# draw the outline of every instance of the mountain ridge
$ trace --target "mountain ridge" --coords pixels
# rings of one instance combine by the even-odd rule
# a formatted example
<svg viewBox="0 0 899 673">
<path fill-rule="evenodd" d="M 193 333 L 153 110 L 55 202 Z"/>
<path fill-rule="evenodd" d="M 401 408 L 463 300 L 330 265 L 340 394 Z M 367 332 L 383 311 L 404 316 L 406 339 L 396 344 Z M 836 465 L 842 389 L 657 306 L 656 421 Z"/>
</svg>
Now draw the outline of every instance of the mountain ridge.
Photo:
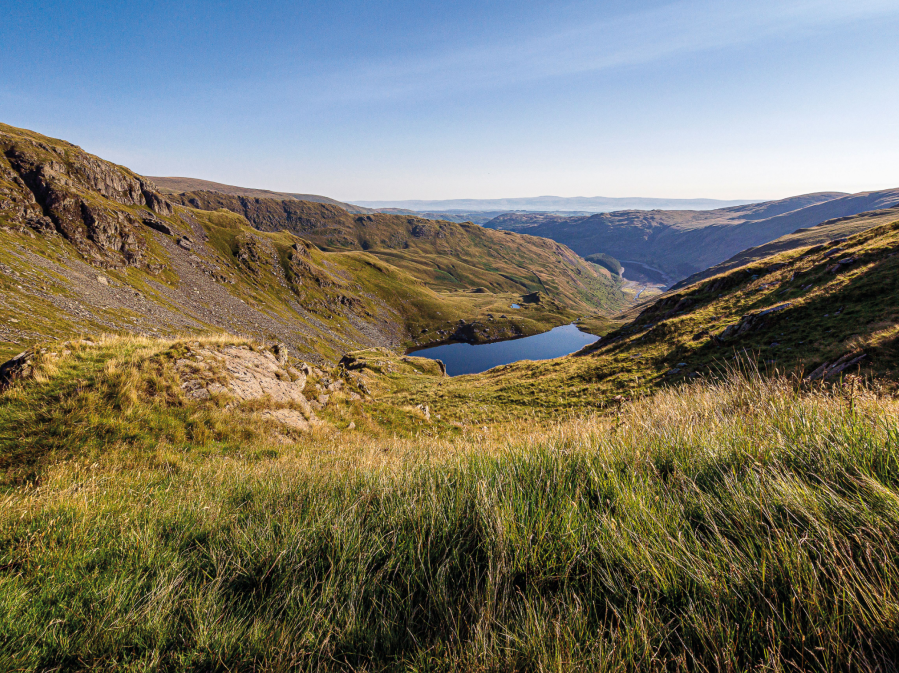
<svg viewBox="0 0 899 673">
<path fill-rule="evenodd" d="M 672 208 L 678 206 L 683 208 L 708 209 L 748 204 L 758 202 L 752 199 L 740 200 L 722 200 L 702 198 L 686 199 L 675 199 L 644 197 L 562 197 L 547 195 L 535 197 L 517 197 L 493 199 L 398 200 L 362 200 L 357 203 L 367 207 L 379 209 L 386 208 L 401 208 L 417 211 L 482 211 L 499 210 L 512 211 L 516 210 L 529 211 L 580 211 L 601 212 L 630 209 Z"/>
<path fill-rule="evenodd" d="M 604 296 L 611 297 L 610 279 L 599 280 L 593 269 L 566 247 L 550 240 L 521 234 L 524 238 L 504 238 L 501 233 L 472 224 L 430 220 L 422 217 L 379 213 L 352 216 L 334 205 L 295 201 L 236 196 L 209 192 L 192 192 L 170 196 L 176 203 L 205 210 L 227 209 L 244 217 L 257 229 L 272 232 L 286 230 L 314 243 L 323 250 L 336 251 L 349 250 L 366 251 L 421 277 L 427 277 L 434 287 L 447 290 L 458 289 L 462 280 L 469 287 L 481 286 L 496 291 L 547 292 L 583 309 L 595 309 L 605 302 Z M 529 255 L 530 262 L 524 263 L 525 255 Z"/>
<path fill-rule="evenodd" d="M 263 189 L 240 187 L 197 178 L 177 177 L 145 176 L 158 186 L 164 194 L 177 194 L 185 192 L 208 191 L 238 196 L 292 200 L 315 202 L 336 205 L 352 213 L 364 213 L 376 212 L 371 209 L 344 202 L 321 195 L 284 192 Z"/>
<path fill-rule="evenodd" d="M 628 259 L 651 265 L 680 280 L 723 261 L 745 249 L 766 243 L 801 227 L 813 226 L 834 217 L 851 215 L 899 202 L 899 188 L 848 195 L 831 192 L 808 194 L 781 200 L 706 211 L 621 211 L 574 218 L 556 216 L 520 215 L 506 214 L 486 223 L 487 227 L 521 231 L 563 242 L 582 256 L 597 253 L 606 253 L 618 259 Z"/>
</svg>

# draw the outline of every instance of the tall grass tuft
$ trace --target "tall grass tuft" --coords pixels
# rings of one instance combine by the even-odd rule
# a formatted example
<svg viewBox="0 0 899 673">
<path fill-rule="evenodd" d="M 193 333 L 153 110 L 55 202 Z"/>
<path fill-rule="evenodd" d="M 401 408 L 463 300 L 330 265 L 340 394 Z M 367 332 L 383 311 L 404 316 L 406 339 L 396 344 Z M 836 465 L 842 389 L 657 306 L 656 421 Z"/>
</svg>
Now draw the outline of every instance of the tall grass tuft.
<svg viewBox="0 0 899 673">
<path fill-rule="evenodd" d="M 543 671 L 892 670 L 899 654 L 899 433 L 895 401 L 868 395 L 802 391 L 787 380 L 734 374 L 720 383 L 696 383 L 623 406 L 616 422 L 600 417 L 568 421 L 548 430 L 469 434 L 461 439 L 373 439 L 355 435 L 324 435 L 293 446 L 248 449 L 241 453 L 210 453 L 192 443 L 162 443 L 140 456 L 110 444 L 108 454 L 57 462 L 38 485 L 8 490 L 0 506 L 0 668 L 6 669 Z"/>
</svg>

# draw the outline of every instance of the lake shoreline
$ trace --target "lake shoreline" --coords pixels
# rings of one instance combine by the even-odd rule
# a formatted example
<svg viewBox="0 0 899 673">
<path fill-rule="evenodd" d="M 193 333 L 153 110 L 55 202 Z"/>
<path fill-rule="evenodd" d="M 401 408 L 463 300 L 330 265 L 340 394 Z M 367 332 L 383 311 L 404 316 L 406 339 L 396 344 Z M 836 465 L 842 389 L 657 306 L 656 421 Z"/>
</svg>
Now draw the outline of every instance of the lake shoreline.
<svg viewBox="0 0 899 673">
<path fill-rule="evenodd" d="M 406 355 L 438 360 L 445 364 L 449 376 L 480 373 L 496 367 L 524 360 L 539 361 L 562 357 L 578 351 L 602 338 L 602 337 L 581 329 L 577 322 L 572 322 L 540 333 L 477 343 L 455 339 L 422 348 L 406 350 Z M 525 346 L 522 342 L 529 342 Z"/>
</svg>

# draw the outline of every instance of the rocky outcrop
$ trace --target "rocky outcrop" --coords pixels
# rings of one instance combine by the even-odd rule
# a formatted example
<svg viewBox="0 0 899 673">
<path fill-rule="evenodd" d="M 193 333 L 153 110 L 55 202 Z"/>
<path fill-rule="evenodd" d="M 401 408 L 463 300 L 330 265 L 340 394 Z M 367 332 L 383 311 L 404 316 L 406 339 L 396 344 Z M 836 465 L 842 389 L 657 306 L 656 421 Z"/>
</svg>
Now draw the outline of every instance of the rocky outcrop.
<svg viewBox="0 0 899 673">
<path fill-rule="evenodd" d="M 34 351 L 28 350 L 17 355 L 8 361 L 0 365 L 0 392 L 8 388 L 14 381 L 24 379 L 31 376 L 33 367 Z"/>
<path fill-rule="evenodd" d="M 93 346 L 94 342 L 87 340 L 76 340 L 59 343 L 55 346 L 56 350 L 36 346 L 20 353 L 4 363 L 0 364 L 0 393 L 10 387 L 14 382 L 27 380 L 32 378 L 35 372 L 36 360 L 47 359 L 51 360 L 60 357 L 64 357 L 70 354 L 74 348 L 86 346 Z"/>
<path fill-rule="evenodd" d="M 859 364 L 866 358 L 866 353 L 851 352 L 847 353 L 837 360 L 831 363 L 825 362 L 806 376 L 806 381 L 825 380 L 834 377 Z"/>
<path fill-rule="evenodd" d="M 296 429 L 309 430 L 317 420 L 303 392 L 306 384 L 306 374 L 287 364 L 286 349 L 283 345 L 276 346 L 277 354 L 269 350 L 256 350 L 248 346 L 229 345 L 220 347 L 202 346 L 198 342 L 188 346 L 187 352 L 174 363 L 181 380 L 181 388 L 188 399 L 199 401 L 220 395 L 231 397 L 237 402 L 265 400 L 281 408 L 262 411 L 263 416 Z"/>
<path fill-rule="evenodd" d="M 157 216 L 171 216 L 174 207 L 149 182 L 125 169 L 88 154 L 76 146 L 60 141 L 46 142 L 40 138 L 0 124 L 0 216 L 8 226 L 30 229 L 44 234 L 56 232 L 72 242 L 85 257 L 101 266 L 139 265 L 145 261 L 146 245 L 142 232 L 144 225 L 159 230 L 167 226 Z M 135 212 L 135 207 L 150 210 Z"/>
<path fill-rule="evenodd" d="M 369 371 L 377 374 L 392 373 L 410 373 L 415 372 L 428 375 L 441 377 L 446 376 L 446 367 L 442 361 L 416 356 L 397 356 L 389 350 L 384 348 L 373 348 L 346 353 L 340 361 L 338 367 L 348 372 L 360 372 Z M 354 384 L 358 386 L 358 381 L 353 380 Z"/>
<path fill-rule="evenodd" d="M 774 315 L 789 308 L 791 304 L 787 303 L 776 306 L 754 313 L 747 314 L 741 317 L 740 321 L 725 328 L 717 338 L 721 340 L 740 337 L 747 333 L 763 329 L 768 326 Z"/>
</svg>

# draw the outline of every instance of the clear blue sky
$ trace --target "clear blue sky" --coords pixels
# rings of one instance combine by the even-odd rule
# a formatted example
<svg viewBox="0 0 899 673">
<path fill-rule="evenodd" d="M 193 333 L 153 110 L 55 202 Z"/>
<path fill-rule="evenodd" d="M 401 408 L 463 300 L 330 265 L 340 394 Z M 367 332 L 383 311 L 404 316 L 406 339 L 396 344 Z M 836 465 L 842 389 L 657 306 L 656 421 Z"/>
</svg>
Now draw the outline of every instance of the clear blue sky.
<svg viewBox="0 0 899 673">
<path fill-rule="evenodd" d="M 892 0 L 593 1 L 589 2 L 331 0 L 323 2 L 156 0 L 149 2 L 0 0 L 0 121 L 69 140 L 94 153 L 150 175 L 183 175 L 254 187 L 325 194 L 346 200 L 520 197 L 542 195 L 768 198 L 819 190 L 855 191 L 899 186 L 899 2 Z"/>
</svg>

